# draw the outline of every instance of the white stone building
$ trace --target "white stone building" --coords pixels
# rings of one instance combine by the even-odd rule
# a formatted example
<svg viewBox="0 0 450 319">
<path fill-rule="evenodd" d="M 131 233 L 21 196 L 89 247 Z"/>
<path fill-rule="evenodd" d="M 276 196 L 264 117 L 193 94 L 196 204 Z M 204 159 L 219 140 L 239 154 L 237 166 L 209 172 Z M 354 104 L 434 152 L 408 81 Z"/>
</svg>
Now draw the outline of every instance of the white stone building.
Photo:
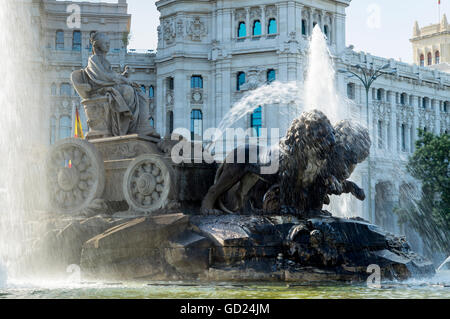
<svg viewBox="0 0 450 319">
<path fill-rule="evenodd" d="M 118 70 L 128 64 L 134 69 L 133 78 L 151 91 L 153 120 L 157 131 L 163 136 L 180 127 L 192 130 L 195 135 L 201 136 L 206 128 L 217 127 L 224 116 L 245 92 L 276 79 L 284 83 L 291 81 L 303 82 L 306 74 L 308 42 L 313 28 L 317 23 L 327 36 L 336 69 L 351 68 L 355 65 L 380 67 L 386 64 L 396 69 L 396 73 L 383 75 L 372 86 L 369 97 L 369 119 L 366 114 L 365 90 L 359 81 L 337 72 L 337 86 L 342 95 L 353 101 L 345 112 L 364 123 L 369 123 L 373 142 L 370 160 L 359 168 L 354 176 L 368 191 L 371 199 L 363 204 L 350 203 L 348 209 L 393 231 L 402 232 L 391 209 L 401 201 L 407 201 L 412 189 L 418 190 L 417 183 L 405 173 L 404 165 L 413 151 L 418 127 L 440 134 L 449 131 L 450 125 L 450 74 L 429 67 L 413 65 L 356 51 L 346 45 L 345 34 L 346 10 L 351 0 L 215 0 L 160 0 L 155 3 L 161 14 L 157 53 L 140 54 L 127 52 L 123 36 L 129 32 L 130 21 L 125 0 L 120 0 L 117 4 L 95 3 L 81 3 L 82 24 L 79 30 L 68 29 L 66 8 L 71 2 L 42 0 L 44 11 L 47 16 L 46 36 L 50 78 L 53 88 L 51 128 L 62 137 L 67 135 L 70 115 L 79 101 L 72 88 L 66 87 L 71 71 L 86 65 L 89 52 L 88 35 L 94 30 L 108 32 L 113 41 L 110 59 Z M 288 121 L 279 114 L 263 109 L 239 122 L 244 129 L 254 126 L 256 132 L 259 127 L 283 127 Z M 81 43 L 75 45 L 76 32 L 81 32 Z M 59 135 L 51 133 L 55 140 Z"/>
</svg>

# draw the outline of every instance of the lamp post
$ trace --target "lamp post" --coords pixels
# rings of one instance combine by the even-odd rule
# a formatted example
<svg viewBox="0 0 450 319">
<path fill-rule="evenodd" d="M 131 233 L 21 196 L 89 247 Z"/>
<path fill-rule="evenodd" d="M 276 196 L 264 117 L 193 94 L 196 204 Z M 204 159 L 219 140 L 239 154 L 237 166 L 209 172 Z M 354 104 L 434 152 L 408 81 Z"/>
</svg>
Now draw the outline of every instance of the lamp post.
<svg viewBox="0 0 450 319">
<path fill-rule="evenodd" d="M 370 130 L 369 92 L 372 85 L 381 75 L 386 74 L 393 74 L 398 70 L 390 68 L 390 64 L 386 64 L 375 69 L 372 62 L 369 67 L 363 66 L 359 64 L 351 66 L 358 71 L 352 71 L 348 69 L 339 69 L 338 72 L 347 74 L 351 75 L 348 77 L 355 77 L 360 80 L 365 89 L 366 93 L 366 108 L 367 126 L 370 135 L 371 128 Z M 371 158 L 369 155 L 368 162 L 368 180 L 369 188 L 368 186 L 369 209 L 369 216 L 374 220 L 372 209 L 372 200 L 371 177 Z"/>
</svg>

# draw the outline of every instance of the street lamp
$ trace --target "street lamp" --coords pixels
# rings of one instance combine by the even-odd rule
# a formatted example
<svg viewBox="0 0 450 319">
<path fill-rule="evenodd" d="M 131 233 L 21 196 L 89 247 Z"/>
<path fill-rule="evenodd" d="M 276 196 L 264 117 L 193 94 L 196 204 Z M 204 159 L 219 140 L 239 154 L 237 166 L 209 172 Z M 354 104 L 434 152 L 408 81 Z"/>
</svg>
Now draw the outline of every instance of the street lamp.
<svg viewBox="0 0 450 319">
<path fill-rule="evenodd" d="M 363 85 L 366 91 L 366 105 L 367 127 L 370 134 L 369 99 L 369 95 L 370 89 L 372 85 L 381 75 L 386 74 L 392 74 L 397 72 L 397 68 L 391 68 L 389 63 L 382 66 L 378 68 L 374 68 L 371 62 L 370 67 L 362 66 L 358 64 L 351 66 L 358 70 L 355 72 L 348 69 L 339 69 L 338 72 L 341 73 L 349 74 L 349 77 L 354 77 L 358 78 Z M 371 177 L 371 160 L 369 155 L 368 162 L 368 183 L 369 213 L 370 217 L 375 221 L 374 217 L 372 214 Z"/>
</svg>

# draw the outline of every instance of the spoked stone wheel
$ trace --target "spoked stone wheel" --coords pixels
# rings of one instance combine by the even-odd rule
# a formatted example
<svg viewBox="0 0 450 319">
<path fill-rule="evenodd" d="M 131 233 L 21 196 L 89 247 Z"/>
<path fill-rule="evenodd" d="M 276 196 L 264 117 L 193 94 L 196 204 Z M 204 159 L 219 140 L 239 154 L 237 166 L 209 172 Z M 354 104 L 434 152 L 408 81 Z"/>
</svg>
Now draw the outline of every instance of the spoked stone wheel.
<svg viewBox="0 0 450 319">
<path fill-rule="evenodd" d="M 47 161 L 47 179 L 50 203 L 53 209 L 65 213 L 75 213 L 81 211 L 86 208 L 96 199 L 101 198 L 105 187 L 105 173 L 104 164 L 101 156 L 97 149 L 90 143 L 84 140 L 73 138 L 68 138 L 57 142 L 50 151 Z"/>
<path fill-rule="evenodd" d="M 168 204 L 173 197 L 174 193 L 174 173 L 171 166 L 161 156 L 150 154 L 146 154 L 138 157 L 132 162 L 125 173 L 124 177 L 123 188 L 124 196 L 131 209 L 138 212 L 151 213 L 163 208 Z"/>
</svg>

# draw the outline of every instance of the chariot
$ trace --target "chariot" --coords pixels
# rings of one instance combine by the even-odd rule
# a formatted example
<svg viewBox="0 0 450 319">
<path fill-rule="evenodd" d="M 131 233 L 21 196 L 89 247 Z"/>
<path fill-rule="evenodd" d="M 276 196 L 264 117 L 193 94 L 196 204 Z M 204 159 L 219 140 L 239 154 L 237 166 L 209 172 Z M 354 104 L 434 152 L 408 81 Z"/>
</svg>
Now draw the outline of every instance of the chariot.
<svg viewBox="0 0 450 319">
<path fill-rule="evenodd" d="M 132 212 L 152 214 L 176 208 L 183 202 L 183 207 L 190 207 L 189 203 L 200 202 L 214 181 L 215 168 L 207 163 L 174 164 L 170 156 L 173 143 L 167 140 L 149 136 L 140 136 L 136 134 L 118 137 L 97 138 L 92 140 L 84 140 L 76 138 L 70 138 L 58 141 L 50 150 L 47 161 L 47 177 L 51 207 L 56 211 L 71 214 L 102 208 L 114 211 L 122 211 L 127 210 Z"/>
</svg>

